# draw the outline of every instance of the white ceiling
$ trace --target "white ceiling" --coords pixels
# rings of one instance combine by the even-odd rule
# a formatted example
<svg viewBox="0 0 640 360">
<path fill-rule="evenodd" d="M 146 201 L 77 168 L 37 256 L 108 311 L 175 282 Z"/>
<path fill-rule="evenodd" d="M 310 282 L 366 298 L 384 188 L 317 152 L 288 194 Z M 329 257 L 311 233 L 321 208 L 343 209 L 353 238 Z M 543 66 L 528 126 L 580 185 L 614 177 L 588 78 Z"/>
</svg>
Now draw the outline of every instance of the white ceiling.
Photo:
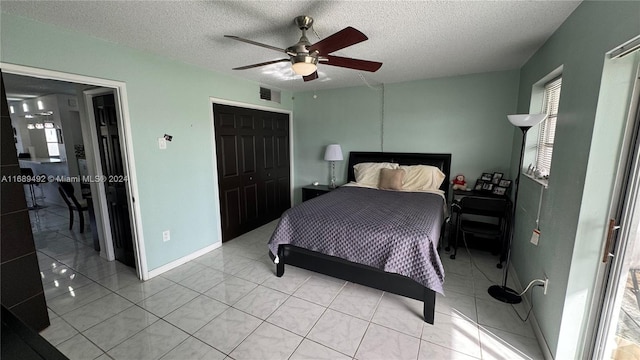
<svg viewBox="0 0 640 360">
<path fill-rule="evenodd" d="M 392 83 L 447 76 L 513 69 L 521 67 L 570 14 L 581 1 L 291 1 L 10 1 L 1 0 L 0 5 L 2 11 L 81 32 L 116 43 L 143 50 L 219 72 L 255 81 L 268 86 L 295 91 L 328 89 L 369 84 Z M 369 40 L 333 53 L 337 55 L 384 62 L 383 67 L 374 74 L 320 64 L 319 79 L 305 83 L 300 76 L 293 76 L 288 63 L 280 63 L 250 70 L 234 71 L 230 68 L 287 57 L 275 51 L 224 38 L 225 34 L 235 35 L 278 47 L 285 48 L 297 42 L 301 34 L 292 21 L 297 15 L 308 15 L 314 18 L 314 29 L 307 34 L 310 42 L 314 43 L 348 26 L 354 27 L 368 36 Z"/>
</svg>

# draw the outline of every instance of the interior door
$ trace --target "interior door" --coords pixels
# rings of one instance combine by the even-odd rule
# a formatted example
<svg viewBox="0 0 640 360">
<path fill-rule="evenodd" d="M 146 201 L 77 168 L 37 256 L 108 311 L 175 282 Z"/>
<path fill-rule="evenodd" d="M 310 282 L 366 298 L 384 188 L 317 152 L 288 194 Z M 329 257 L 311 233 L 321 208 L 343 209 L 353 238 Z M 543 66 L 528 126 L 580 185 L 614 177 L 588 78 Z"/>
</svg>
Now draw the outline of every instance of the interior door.
<svg viewBox="0 0 640 360">
<path fill-rule="evenodd" d="M 114 94 L 107 94 L 93 97 L 93 106 L 97 132 L 102 169 L 105 179 L 104 183 L 115 257 L 118 261 L 135 268 L 135 259 L 127 193 L 124 166 L 122 156 L 121 141 L 118 129 L 117 111 Z"/>
<path fill-rule="evenodd" d="M 289 140 L 288 115 L 285 114 L 218 104 L 213 105 L 218 175 L 219 197 L 221 208 L 223 242 L 232 239 L 279 217 L 283 211 L 290 207 L 289 156 Z"/>
<path fill-rule="evenodd" d="M 289 144 L 289 123 L 287 114 L 275 113 L 263 113 L 261 115 L 262 135 L 261 133 L 263 161 L 261 163 L 261 176 L 263 187 L 262 193 L 264 198 L 262 203 L 263 207 L 263 222 L 265 223 L 279 217 L 281 213 L 290 207 L 290 177 Z"/>
</svg>

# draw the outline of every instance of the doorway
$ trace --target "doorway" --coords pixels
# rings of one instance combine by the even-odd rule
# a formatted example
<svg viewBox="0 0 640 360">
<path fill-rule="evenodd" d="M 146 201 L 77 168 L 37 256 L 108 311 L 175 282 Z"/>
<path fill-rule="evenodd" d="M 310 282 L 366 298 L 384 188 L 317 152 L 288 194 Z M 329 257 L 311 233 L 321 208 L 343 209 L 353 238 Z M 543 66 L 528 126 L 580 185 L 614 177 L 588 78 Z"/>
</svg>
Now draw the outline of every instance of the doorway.
<svg viewBox="0 0 640 360">
<path fill-rule="evenodd" d="M 8 64 L 3 64 L 3 71 L 13 76 L 22 76 L 46 82 L 65 83 L 76 88 L 76 98 L 78 110 L 82 115 L 82 132 L 86 162 L 72 162 L 76 168 L 73 176 L 68 177 L 76 187 L 82 187 L 76 194 L 83 192 L 90 194 L 95 212 L 95 229 L 99 238 L 100 256 L 109 261 L 117 260 L 135 268 L 138 278 L 144 279 L 148 276 L 141 238 L 136 234 L 140 234 L 139 207 L 134 202 L 136 190 L 134 167 L 129 155 L 131 151 L 130 130 L 126 105 L 126 90 L 124 84 L 118 82 Z M 110 94 L 111 98 L 110 115 L 111 132 L 107 131 L 107 136 L 98 142 L 99 121 L 98 110 L 98 99 L 94 105 L 93 98 L 100 99 L 106 94 Z M 107 143 L 111 145 L 109 161 L 114 165 L 105 170 L 100 145 Z M 114 223 L 118 224 L 116 233 L 121 234 L 128 230 L 127 246 L 113 234 Z M 115 220 L 110 208 L 115 203 L 119 204 L 119 214 Z M 61 199 L 56 187 L 55 194 L 48 196 L 49 200 Z M 126 254 L 122 254 L 122 249 L 126 250 Z M 122 208 L 126 210 L 123 217 Z"/>
</svg>

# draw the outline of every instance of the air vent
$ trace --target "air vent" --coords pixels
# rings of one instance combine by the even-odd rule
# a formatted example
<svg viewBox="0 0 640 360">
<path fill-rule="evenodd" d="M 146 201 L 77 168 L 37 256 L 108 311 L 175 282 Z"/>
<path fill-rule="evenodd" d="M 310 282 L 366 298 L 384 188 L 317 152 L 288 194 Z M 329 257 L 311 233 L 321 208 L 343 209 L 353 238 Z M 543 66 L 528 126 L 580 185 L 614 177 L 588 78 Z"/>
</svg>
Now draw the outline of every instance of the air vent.
<svg viewBox="0 0 640 360">
<path fill-rule="evenodd" d="M 268 101 L 272 101 L 275 102 L 280 103 L 281 99 L 281 95 L 280 91 L 270 89 L 262 87 L 260 87 L 260 99 Z"/>
<path fill-rule="evenodd" d="M 271 101 L 271 89 L 260 87 L 260 99 L 264 100 Z"/>
</svg>

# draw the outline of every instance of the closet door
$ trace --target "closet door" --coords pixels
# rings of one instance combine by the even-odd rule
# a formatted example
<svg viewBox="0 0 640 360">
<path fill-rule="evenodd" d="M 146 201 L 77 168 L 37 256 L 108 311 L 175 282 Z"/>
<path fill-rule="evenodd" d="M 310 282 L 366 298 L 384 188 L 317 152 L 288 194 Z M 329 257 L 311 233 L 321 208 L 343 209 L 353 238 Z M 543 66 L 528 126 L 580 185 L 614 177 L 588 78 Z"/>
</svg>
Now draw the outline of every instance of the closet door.
<svg viewBox="0 0 640 360">
<path fill-rule="evenodd" d="M 279 113 L 265 113 L 261 114 L 262 132 L 262 159 L 260 173 L 261 182 L 262 186 L 260 188 L 263 199 L 262 218 L 264 223 L 277 219 L 281 213 L 290 207 L 290 172 L 289 149 L 289 122 L 288 115 Z"/>
<path fill-rule="evenodd" d="M 288 115 L 225 105 L 214 104 L 214 122 L 216 138 L 216 147 L 223 241 L 229 240 L 254 229 L 280 216 L 290 203 L 290 197 L 283 199 L 279 185 L 283 182 L 281 174 L 286 168 L 286 178 L 287 194 L 289 194 L 289 163 L 284 164 L 277 159 L 278 155 L 278 137 L 284 133 L 277 125 L 279 119 L 286 118 L 286 140 L 288 144 Z M 286 208 L 281 204 L 287 200 Z M 286 160 L 290 159 L 287 153 Z"/>
</svg>

